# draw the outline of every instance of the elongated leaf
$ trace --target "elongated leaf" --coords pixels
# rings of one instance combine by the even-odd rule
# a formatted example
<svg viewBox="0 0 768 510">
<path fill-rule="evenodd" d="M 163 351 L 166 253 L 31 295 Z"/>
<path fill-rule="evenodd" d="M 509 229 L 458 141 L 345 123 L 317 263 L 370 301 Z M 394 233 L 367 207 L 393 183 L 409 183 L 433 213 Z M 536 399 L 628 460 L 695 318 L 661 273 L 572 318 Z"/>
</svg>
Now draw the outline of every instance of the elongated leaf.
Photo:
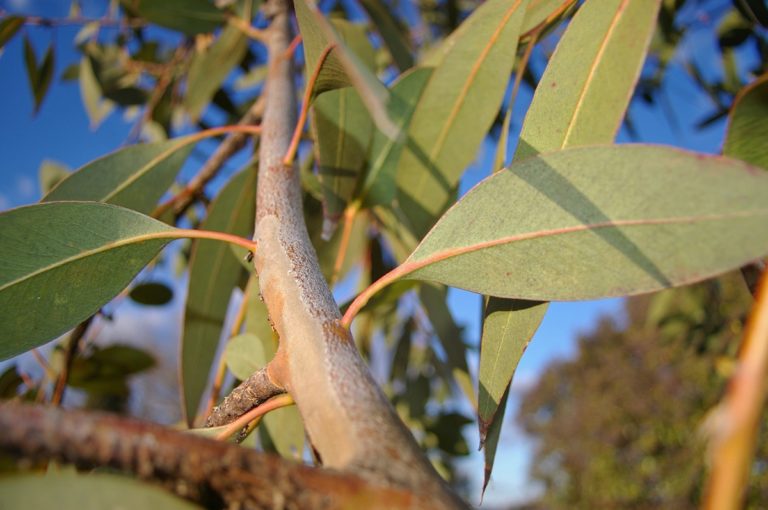
<svg viewBox="0 0 768 510">
<path fill-rule="evenodd" d="M 515 57 L 518 39 L 528 0 L 490 0 L 479 7 L 457 30 L 458 35 L 439 65 L 432 73 L 413 114 L 408 130 L 408 144 L 399 161 L 397 176 L 400 206 L 411 221 L 417 237 L 423 236 L 452 199 L 460 176 L 472 159 L 496 116 L 501 104 Z"/>
<path fill-rule="evenodd" d="M 390 11 L 380 0 L 361 0 L 361 4 L 374 24 L 377 28 L 394 61 L 395 65 L 402 71 L 409 69 L 414 64 L 411 46 L 405 31 L 402 29 L 397 20 Z"/>
<path fill-rule="evenodd" d="M 768 207 L 764 206 L 768 190 L 768 174 L 737 160 L 688 153 L 660 146 L 626 145 L 569 149 L 523 160 L 489 177 L 469 192 L 446 214 L 400 268 L 397 275 L 433 281 L 489 295 L 534 300 L 576 300 L 636 294 L 701 280 L 765 255 L 768 250 Z M 511 205 L 508 197 L 516 197 Z"/>
<path fill-rule="evenodd" d="M 221 33 L 214 43 L 202 52 L 196 53 L 192 61 L 187 80 L 187 89 L 184 99 L 184 105 L 192 120 L 196 121 L 231 71 L 243 58 L 247 49 L 247 37 L 237 28 L 228 25 Z"/>
<path fill-rule="evenodd" d="M 213 241 L 200 240 L 193 247 L 189 265 L 189 287 L 185 310 L 181 348 L 181 362 L 180 367 L 185 415 L 190 425 L 194 418 L 203 393 L 207 385 L 209 372 L 215 356 L 232 291 L 239 281 L 242 269 L 240 264 L 227 245 Z M 221 191 L 210 207 L 201 228 L 244 236 L 251 235 L 253 231 L 256 185 L 255 167 L 250 167 L 230 180 Z"/>
<path fill-rule="evenodd" d="M 5 45 L 19 30 L 24 24 L 26 18 L 19 16 L 12 15 L 14 16 L 7 16 L 0 20 L 0 49 L 2 49 Z"/>
<path fill-rule="evenodd" d="M 362 200 L 367 205 L 390 204 L 395 197 L 397 185 L 395 178 L 399 159 L 406 141 L 404 138 L 392 139 L 380 131 L 375 130 L 371 144 L 369 163 L 369 169 L 365 177 L 361 193 Z M 387 109 L 398 130 L 404 131 L 411 119 L 415 107 L 432 72 L 430 68 L 419 68 L 402 75 L 392 87 Z"/>
<path fill-rule="evenodd" d="M 742 90 L 738 95 L 729 116 L 729 122 L 722 154 L 740 159 L 768 170 L 768 146 L 766 142 L 768 138 L 768 124 L 766 120 L 768 116 L 768 75 L 764 75 Z"/>
<path fill-rule="evenodd" d="M 145 213 L 152 211 L 159 200 L 173 182 L 181 167 L 192 149 L 191 138 L 181 138 L 168 141 L 130 146 L 119 150 L 85 165 L 64 180 L 42 199 L 43 202 L 70 200 L 82 200 L 106 202 L 119 205 Z"/>
<path fill-rule="evenodd" d="M 358 93 L 354 88 L 347 87 L 326 92 L 315 99 L 312 111 L 312 129 L 314 134 L 316 158 L 319 168 L 319 177 L 323 193 L 323 212 L 325 220 L 323 228 L 323 238 L 329 239 L 347 205 L 356 190 L 360 174 L 367 161 L 368 150 L 373 130 L 373 125 L 370 115 L 366 110 Z M 373 69 L 375 56 L 374 51 L 364 31 L 358 26 L 339 21 L 335 24 L 346 43 L 359 56 L 361 62 Z"/>
<path fill-rule="evenodd" d="M 187 35 L 195 35 L 199 33 L 211 32 L 223 24 L 225 17 L 223 12 L 215 7 L 211 0 L 121 0 L 121 4 L 130 12 L 137 14 L 152 23 L 181 32 Z"/>
<path fill-rule="evenodd" d="M 586 2 L 578 11 L 558 45 L 537 88 L 524 122 L 516 157 L 522 157 L 565 147 L 612 141 L 619 126 L 636 81 L 655 25 L 660 0 L 599 0 Z"/>
<path fill-rule="evenodd" d="M 39 66 L 36 58 L 35 51 L 29 38 L 24 36 L 24 57 L 28 80 L 33 97 L 34 107 L 34 113 L 38 112 L 52 81 L 54 70 L 54 48 L 51 43 L 48 47 Z"/>
<path fill-rule="evenodd" d="M 27 206 L 0 213 L 0 322 L 3 326 L 3 335 L 0 344 L 0 358 L 4 359 L 40 345 L 58 336 L 94 313 L 123 289 L 169 240 L 156 235 L 176 230 L 131 210 L 99 203 L 64 202 Z"/>
<path fill-rule="evenodd" d="M 611 143 L 625 114 L 644 60 L 660 2 L 652 0 L 614 0 L 610 2 L 587 0 L 573 19 L 549 62 L 525 119 L 515 160 L 537 153 L 592 143 Z M 481 443 L 485 443 L 487 431 L 491 428 L 504 393 L 508 388 L 521 356 L 548 309 L 548 304 L 491 297 L 486 301 L 481 342 L 478 419 Z M 493 466 L 486 465 L 486 485 Z M 495 454 L 486 448 L 486 460 L 494 458 Z M 489 441 L 486 446 L 495 448 L 495 442 Z"/>
<path fill-rule="evenodd" d="M 42 475 L 17 475 L 0 479 L 0 489 L 4 508 L 37 508 L 55 508 L 63 510 L 96 510 L 126 508 L 160 508 L 170 510 L 192 510 L 198 507 L 159 488 L 127 477 L 103 473 L 81 474 L 74 472 L 61 472 Z"/>
<path fill-rule="evenodd" d="M 93 64 L 91 60 L 88 56 L 83 56 L 80 61 L 78 77 L 79 81 L 80 93 L 85 109 L 90 121 L 90 128 L 95 129 L 102 121 L 114 108 L 115 104 L 110 100 L 103 98 L 103 94 L 97 78 L 93 69 Z"/>
<path fill-rule="evenodd" d="M 305 65 L 307 76 L 311 76 L 321 61 L 321 56 L 331 46 L 330 52 L 322 62 L 322 67 L 313 91 L 314 96 L 328 90 L 352 86 L 356 89 L 377 127 L 390 138 L 398 138 L 399 132 L 389 117 L 386 106 L 389 100 L 389 91 L 346 45 L 328 20 L 317 9 L 310 0 L 297 0 L 294 4 L 304 47 L 305 57 Z"/>
</svg>

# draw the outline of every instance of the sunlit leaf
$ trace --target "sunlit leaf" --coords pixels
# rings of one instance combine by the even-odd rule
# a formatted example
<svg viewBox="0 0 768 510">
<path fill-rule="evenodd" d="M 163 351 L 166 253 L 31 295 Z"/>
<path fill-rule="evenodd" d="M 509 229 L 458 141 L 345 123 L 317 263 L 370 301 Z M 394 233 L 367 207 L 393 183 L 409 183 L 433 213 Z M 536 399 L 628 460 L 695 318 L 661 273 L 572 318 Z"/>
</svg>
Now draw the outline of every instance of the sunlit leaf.
<svg viewBox="0 0 768 510">
<path fill-rule="evenodd" d="M 743 89 L 736 98 L 729 116 L 729 123 L 723 148 L 723 154 L 740 159 L 768 170 L 768 124 L 766 120 L 768 116 L 768 75 L 764 75 Z"/>
<path fill-rule="evenodd" d="M 0 358 L 5 359 L 47 342 L 90 316 L 121 291 L 170 239 L 156 235 L 175 230 L 162 223 L 130 210 L 99 203 L 63 202 L 27 206 L 0 213 L 0 321 L 3 325 L 3 337 L 0 343 Z"/>
<path fill-rule="evenodd" d="M 201 239 L 193 245 L 189 266 L 189 287 L 185 310 L 181 347 L 181 363 L 180 367 L 185 415 L 189 424 L 194 419 L 203 393 L 207 385 L 209 372 L 218 346 L 231 295 L 239 280 L 243 269 L 226 244 Z M 249 237 L 253 231 L 256 185 L 255 167 L 249 167 L 229 181 L 209 207 L 208 214 L 201 226 L 202 229 L 225 232 Z"/>
<path fill-rule="evenodd" d="M 397 171 L 398 197 L 401 207 L 413 226 L 416 237 L 422 237 L 453 198 L 458 181 L 463 171 L 472 160 L 498 112 L 515 59 L 517 44 L 528 0 L 491 0 L 482 4 L 457 30 L 457 36 L 437 68 L 433 71 L 417 104 L 407 131 L 407 147 L 400 159 Z"/>
<path fill-rule="evenodd" d="M 259 338 L 251 333 L 245 333 L 229 338 L 224 354 L 226 364 L 229 371 L 238 379 L 245 380 L 262 367 L 269 361 L 264 354 L 262 344 Z"/>
<path fill-rule="evenodd" d="M 607 0 L 587 2 L 577 12 L 558 45 L 537 88 L 523 125 L 516 158 L 566 147 L 611 141 L 619 127 L 636 82 L 655 24 L 660 0 Z"/>
<path fill-rule="evenodd" d="M 5 508 L 55 508 L 63 510 L 102 510 L 108 508 L 161 508 L 169 510 L 192 510 L 198 507 L 155 486 L 143 483 L 126 477 L 103 473 L 80 474 L 75 472 L 62 471 L 57 473 L 18 475 L 0 478 L 0 490 Z"/>
<path fill-rule="evenodd" d="M 577 300 L 636 294 L 701 280 L 765 255 L 768 249 L 765 197 L 768 192 L 768 174 L 737 160 L 693 154 L 658 146 L 627 145 L 575 148 L 526 159 L 489 177 L 464 196 L 441 220 L 394 275 L 433 281 L 489 295 L 512 298 L 540 300 Z"/>
<path fill-rule="evenodd" d="M 132 300 L 140 304 L 151 306 L 160 306 L 166 304 L 172 300 L 173 296 L 173 292 L 170 287 L 165 284 L 158 282 L 146 282 L 135 286 L 130 291 L 129 296 Z"/>
<path fill-rule="evenodd" d="M 103 119 L 113 110 L 115 105 L 112 101 L 103 98 L 102 91 L 94 72 L 91 60 L 88 56 L 83 56 L 80 61 L 78 77 L 80 89 L 80 93 L 85 109 L 90 121 L 90 127 L 93 129 L 99 126 Z"/>
<path fill-rule="evenodd" d="M 43 202 L 70 200 L 82 200 L 106 202 L 136 210 L 145 213 L 151 212 L 159 200 L 172 184 L 178 172 L 192 149 L 191 138 L 177 138 L 169 141 L 129 146 L 90 162 L 73 173 L 42 199 Z"/>
<path fill-rule="evenodd" d="M 660 1 L 635 0 L 627 2 L 614 0 L 608 1 L 586 1 L 568 26 L 547 66 L 523 124 L 516 160 L 536 153 L 591 143 L 609 143 L 613 141 L 635 87 L 655 23 Z M 516 367 L 526 347 L 542 320 L 548 307 L 547 303 L 489 297 L 486 301 L 484 309 L 479 372 L 478 420 L 481 442 L 486 445 L 485 460 L 494 460 L 496 440 L 485 440 L 489 428 L 498 432 L 501 424 L 495 424 L 497 410 L 510 384 Z M 485 485 L 493 466 L 486 463 Z"/>
<path fill-rule="evenodd" d="M 185 108 L 193 121 L 197 120 L 211 100 L 213 96 L 233 69 L 243 58 L 247 49 L 247 37 L 237 28 L 228 25 L 221 33 L 214 43 L 201 52 L 196 53 L 192 61 L 188 75 L 186 93 L 183 100 Z"/>
<path fill-rule="evenodd" d="M 51 160 L 46 159 L 41 164 L 38 171 L 40 188 L 43 194 L 46 194 L 60 182 L 64 179 L 69 176 L 71 172 L 67 166 Z"/>
<path fill-rule="evenodd" d="M 215 7 L 213 2 L 206 0 L 120 0 L 123 7 L 150 22 L 164 27 L 179 31 L 187 35 L 194 35 L 199 33 L 212 32 L 224 23 L 225 17 L 223 12 Z"/>
<path fill-rule="evenodd" d="M 38 112 L 52 81 L 54 70 L 54 47 L 52 43 L 47 48 L 42 60 L 38 66 L 36 54 L 29 37 L 24 36 L 24 57 L 27 75 L 34 102 L 34 113 Z"/>
</svg>

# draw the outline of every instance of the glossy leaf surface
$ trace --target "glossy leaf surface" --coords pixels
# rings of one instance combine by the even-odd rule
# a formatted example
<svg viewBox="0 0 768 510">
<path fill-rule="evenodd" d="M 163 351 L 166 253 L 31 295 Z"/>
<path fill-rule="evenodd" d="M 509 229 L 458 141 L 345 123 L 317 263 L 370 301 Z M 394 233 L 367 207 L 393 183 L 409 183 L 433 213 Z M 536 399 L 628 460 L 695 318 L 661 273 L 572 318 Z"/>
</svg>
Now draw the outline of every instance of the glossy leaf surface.
<svg viewBox="0 0 768 510">
<path fill-rule="evenodd" d="M 627 145 L 569 149 L 524 160 L 486 179 L 465 195 L 439 222 L 400 269 L 401 275 L 438 282 L 494 296 L 539 300 L 577 300 L 636 294 L 697 281 L 743 264 L 768 253 L 768 207 L 764 206 L 768 190 L 768 175 L 738 160 L 698 155 L 658 146 Z"/>
<path fill-rule="evenodd" d="M 185 308 L 181 346 L 181 378 L 183 389 L 183 402 L 188 424 L 194 419 L 203 393 L 207 384 L 209 371 L 215 356 L 231 295 L 240 278 L 242 267 L 227 244 L 201 239 L 194 244 L 189 263 L 189 289 Z M 253 231 L 256 184 L 256 168 L 250 168 L 235 176 L 221 191 L 210 207 L 206 218 L 201 225 L 202 229 L 224 232 L 249 237 Z"/>
<path fill-rule="evenodd" d="M 96 203 L 64 202 L 27 206 L 3 212 L 0 216 L 0 321 L 4 329 L 0 350 L 0 358 L 4 359 L 45 343 L 66 331 L 91 315 L 120 292 L 169 240 L 156 235 L 176 230 L 157 221 L 130 210 L 109 205 Z"/>
</svg>

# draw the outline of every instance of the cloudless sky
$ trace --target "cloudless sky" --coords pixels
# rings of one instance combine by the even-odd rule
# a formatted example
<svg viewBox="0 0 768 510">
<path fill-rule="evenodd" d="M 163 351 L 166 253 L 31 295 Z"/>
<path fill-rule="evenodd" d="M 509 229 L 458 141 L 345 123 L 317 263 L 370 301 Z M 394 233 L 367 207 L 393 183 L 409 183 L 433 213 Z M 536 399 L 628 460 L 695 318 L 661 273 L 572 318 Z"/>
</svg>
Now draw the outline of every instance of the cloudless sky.
<svg viewBox="0 0 768 510">
<path fill-rule="evenodd" d="M 35 202 L 41 197 L 37 173 L 42 160 L 51 159 L 76 168 L 125 144 L 132 123 L 116 111 L 106 118 L 98 129 L 92 129 L 83 107 L 77 82 L 62 82 L 59 78 L 66 67 L 78 61 L 81 55 L 74 49 L 73 40 L 80 27 L 65 26 L 54 29 L 27 26 L 5 47 L 0 59 L 0 210 Z M 518 394 L 533 383 L 550 361 L 571 356 L 577 347 L 574 341 L 577 334 L 589 331 L 601 314 L 618 314 L 623 304 L 620 299 L 591 302 L 571 303 L 553 303 L 542 325 L 524 355 L 516 374 L 493 478 L 486 499 L 486 506 L 527 500 L 535 489 L 528 483 L 526 472 L 533 446 L 511 420 L 519 401 Z M 711 113 L 713 106 L 707 97 L 701 94 L 679 65 L 672 64 L 663 86 L 666 102 L 674 120 L 671 124 L 663 111 L 637 102 L 631 108 L 631 115 L 642 141 L 668 144 L 709 153 L 720 152 L 725 123 L 721 121 L 701 131 L 693 129 L 694 124 Z M 33 105 L 22 57 L 22 33 L 29 36 L 40 59 L 46 46 L 53 41 L 56 49 L 55 79 L 39 113 L 33 117 Z M 690 34 L 682 44 L 679 58 L 695 55 L 705 73 L 716 76 L 723 71 L 713 50 L 716 43 L 710 32 L 717 20 L 703 22 L 703 29 Z M 451 290 L 450 302 L 457 321 L 466 325 L 466 342 L 476 346 L 480 335 L 480 297 L 463 291 Z M 0 9 L 56 17 L 66 17 L 69 2 L 36 0 L 0 0 Z M 486 143 L 462 184 L 462 193 L 487 174 L 494 147 Z M 469 470 L 475 480 L 472 503 L 477 503 L 479 498 L 479 482 L 482 472 L 482 457 L 476 454 L 460 464 Z M 523 86 L 516 104 L 511 140 L 515 140 L 525 109 L 531 98 L 531 91 Z M 101 14 L 106 1 L 83 1 L 86 14 Z M 467 432 L 471 450 L 477 447 L 477 433 L 468 427 Z M 184 174 L 188 176 L 200 162 L 191 157 Z M 544 47 L 549 51 L 553 50 L 554 40 L 544 41 Z M 618 138 L 622 142 L 631 141 L 623 129 Z M 224 174 L 231 173 L 238 165 L 233 163 Z M 539 76 L 542 71 L 534 61 L 534 71 Z"/>
</svg>

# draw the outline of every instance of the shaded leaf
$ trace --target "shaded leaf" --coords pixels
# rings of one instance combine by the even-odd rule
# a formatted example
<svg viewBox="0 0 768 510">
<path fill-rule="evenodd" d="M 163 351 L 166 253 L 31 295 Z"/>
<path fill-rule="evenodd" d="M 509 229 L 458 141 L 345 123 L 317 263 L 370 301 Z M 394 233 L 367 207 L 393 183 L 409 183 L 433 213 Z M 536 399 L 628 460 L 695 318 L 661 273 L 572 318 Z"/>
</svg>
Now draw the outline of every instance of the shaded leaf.
<svg viewBox="0 0 768 510">
<path fill-rule="evenodd" d="M 503 422 L 503 419 L 497 418 L 490 423 L 486 431 L 484 441 L 480 443 L 484 451 L 484 476 L 482 492 L 484 493 L 490 480 L 491 475 L 495 460 L 496 453 Z M 498 409 L 496 412 L 499 417 L 503 418 L 506 407 L 509 389 L 509 385 L 498 403 Z"/>
<path fill-rule="evenodd" d="M 172 184 L 178 172 L 192 149 L 192 143 L 197 139 L 193 137 L 185 137 L 162 142 L 129 146 L 90 162 L 73 173 L 42 199 L 43 202 L 70 200 L 83 200 L 105 202 L 119 205 L 145 213 L 151 212 L 159 200 Z"/>
<path fill-rule="evenodd" d="M 432 73 L 419 100 L 408 128 L 407 148 L 401 156 L 397 170 L 398 196 L 401 207 L 410 221 L 416 237 L 422 237 L 453 198 L 460 175 L 472 160 L 481 142 L 497 115 L 515 59 L 517 44 L 528 0 L 491 0 L 478 7 L 456 32 L 457 36 L 436 69 Z"/>
<path fill-rule="evenodd" d="M 11 16 L 7 16 L 0 20 L 0 49 L 2 49 L 5 45 L 19 30 L 24 25 L 25 17 L 12 15 Z"/>
<path fill-rule="evenodd" d="M 480 293 L 511 298 L 546 300 L 576 300 L 635 294 L 698 281 L 764 256 L 768 248 L 765 197 L 768 192 L 768 175 L 737 160 L 693 154 L 658 146 L 629 145 L 576 148 L 526 159 L 487 178 L 469 192 L 441 220 L 392 277 L 403 276 L 434 281 Z"/>
<path fill-rule="evenodd" d="M 61 181 L 70 175 L 71 172 L 67 166 L 51 160 L 45 159 L 41 164 L 38 171 L 40 188 L 43 194 L 47 194 L 53 188 Z"/>
<path fill-rule="evenodd" d="M 102 510 L 108 508 L 161 508 L 169 510 L 192 510 L 198 507 L 155 486 L 139 482 L 130 478 L 111 474 L 101 473 L 81 474 L 71 471 L 63 471 L 56 473 L 48 473 L 44 475 L 15 475 L 0 479 L 0 490 L 5 508 L 57 508 L 63 510 Z"/>
<path fill-rule="evenodd" d="M 18 389 L 24 382 L 17 370 L 17 365 L 10 365 L 0 376 L 0 398 L 5 399 L 9 399 L 14 397 L 17 395 Z"/>
<path fill-rule="evenodd" d="M 361 192 L 361 200 L 367 205 L 390 204 L 396 195 L 396 179 L 397 165 L 405 143 L 403 138 L 391 139 L 380 131 L 375 130 L 371 144 L 368 170 L 365 176 Z M 404 132 L 410 121 L 414 110 L 432 72 L 430 68 L 419 68 L 404 74 L 395 82 L 390 91 L 390 98 L 387 108 L 389 114 L 398 129 Z"/>
<path fill-rule="evenodd" d="M 333 47 L 322 62 L 322 67 L 313 91 L 313 96 L 329 90 L 351 86 L 356 89 L 377 127 L 390 138 L 397 138 L 398 131 L 387 113 L 387 104 L 389 100 L 389 91 L 378 79 L 343 42 L 331 24 L 309 0 L 297 0 L 294 5 L 305 52 L 305 67 L 307 76 L 311 76 L 321 62 L 321 57 L 328 48 Z"/>
<path fill-rule="evenodd" d="M 406 70 L 413 66 L 414 63 L 411 46 L 407 33 L 400 25 L 398 21 L 384 4 L 378 0 L 361 0 L 361 4 L 376 27 L 392 57 L 395 64 L 401 72 Z"/>
<path fill-rule="evenodd" d="M 768 147 L 765 142 L 768 138 L 768 125 L 765 120 L 768 116 L 768 75 L 764 75 L 743 89 L 736 98 L 729 116 L 729 121 L 722 154 L 740 159 L 768 170 Z"/>
<path fill-rule="evenodd" d="M 186 109 L 192 120 L 196 121 L 202 113 L 233 68 L 238 65 L 243 58 L 247 49 L 247 38 L 239 29 L 229 26 L 224 29 L 216 40 L 202 52 L 197 52 L 193 57 L 187 80 L 187 87 L 183 102 Z"/>
<path fill-rule="evenodd" d="M 373 123 L 361 100 L 360 96 L 354 88 L 347 87 L 326 92 L 315 99 L 312 109 L 312 128 L 315 141 L 314 145 L 318 167 L 318 176 L 323 192 L 323 213 L 325 220 L 323 231 L 323 239 L 328 239 L 355 192 L 361 170 L 366 165 L 369 146 L 373 130 Z M 374 64 L 374 51 L 363 30 L 359 27 L 339 20 L 335 25 L 345 41 L 365 65 L 372 68 Z"/>
<path fill-rule="evenodd" d="M 194 243 L 189 263 L 189 289 L 185 308 L 181 347 L 181 361 L 180 368 L 183 396 L 183 406 L 188 425 L 192 423 L 198 408 L 202 394 L 207 385 L 209 372 L 215 356 L 232 291 L 237 285 L 243 270 L 227 245 L 209 240 L 201 240 Z M 249 167 L 229 181 L 209 207 L 208 214 L 201 225 L 202 229 L 225 232 L 248 237 L 253 231 L 256 185 L 255 167 Z"/>
<path fill-rule="evenodd" d="M 0 357 L 4 359 L 42 344 L 54 338 L 93 314 L 122 290 L 170 239 L 157 235 L 172 233 L 175 229 L 128 209 L 97 203 L 64 202 L 27 206 L 0 213 L 0 321 L 5 329 L 0 346 Z"/>
<path fill-rule="evenodd" d="M 29 38 L 24 36 L 24 57 L 27 74 L 34 101 L 34 113 L 38 112 L 52 81 L 54 70 L 54 48 L 52 44 L 49 45 L 38 67 L 35 51 Z"/>
<path fill-rule="evenodd" d="M 148 282 L 137 285 L 131 289 L 129 296 L 132 300 L 140 304 L 152 306 L 160 306 L 169 303 L 173 297 L 173 290 L 168 286 L 159 282 Z"/>
<path fill-rule="evenodd" d="M 83 390 L 93 395 L 128 395 L 127 377 L 146 370 L 154 366 L 155 362 L 153 357 L 144 351 L 128 345 L 112 345 L 104 348 L 95 347 L 93 352 L 88 355 L 75 358 L 72 364 L 68 381 L 69 385 Z"/>
<path fill-rule="evenodd" d="M 522 128 L 516 158 L 566 147 L 611 141 L 619 127 L 639 74 L 655 24 L 660 0 L 607 0 L 603 1 L 588 1 L 579 9 L 559 43 L 539 83 Z"/>
<path fill-rule="evenodd" d="M 223 11 L 217 9 L 211 1 L 207 0 L 120 0 L 123 7 L 131 13 L 139 16 L 152 23 L 181 32 L 187 35 L 194 35 L 199 33 L 212 32 L 217 28 L 222 25 L 225 20 Z"/>
<path fill-rule="evenodd" d="M 93 69 L 93 65 L 90 58 L 83 56 L 80 61 L 78 76 L 81 97 L 87 114 L 89 118 L 91 128 L 95 129 L 101 122 L 114 108 L 115 104 L 111 101 L 103 99 L 101 87 L 99 84 Z"/>
<path fill-rule="evenodd" d="M 239 380 L 245 380 L 262 367 L 269 361 L 264 354 L 262 343 L 258 337 L 250 332 L 231 337 L 227 343 L 224 355 L 226 364 L 229 371 Z"/>
</svg>

